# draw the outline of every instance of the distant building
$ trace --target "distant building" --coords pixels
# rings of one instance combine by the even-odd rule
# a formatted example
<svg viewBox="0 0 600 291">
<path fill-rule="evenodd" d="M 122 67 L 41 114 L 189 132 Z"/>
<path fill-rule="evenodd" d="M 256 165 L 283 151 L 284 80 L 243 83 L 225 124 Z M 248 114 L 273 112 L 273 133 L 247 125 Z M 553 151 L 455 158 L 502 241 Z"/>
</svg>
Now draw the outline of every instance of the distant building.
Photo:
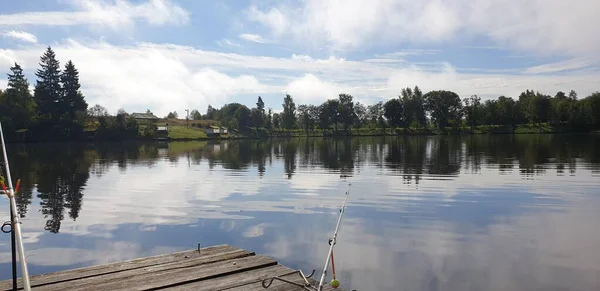
<svg viewBox="0 0 600 291">
<path fill-rule="evenodd" d="M 220 127 L 211 125 L 204 128 L 205 133 L 208 135 L 219 135 L 220 133 Z"/>
<path fill-rule="evenodd" d="M 156 122 L 159 118 L 154 115 L 151 113 L 132 113 L 131 116 L 139 122 Z"/>
<path fill-rule="evenodd" d="M 15 133 L 17 140 L 22 141 L 24 141 L 31 137 L 31 132 L 27 129 L 19 129 L 15 131 Z"/>
<path fill-rule="evenodd" d="M 219 135 L 226 134 L 228 133 L 227 129 L 222 127 L 210 125 L 204 128 L 205 133 L 210 136 L 213 135 Z"/>
<path fill-rule="evenodd" d="M 156 136 L 159 139 L 165 139 L 169 137 L 169 128 L 168 124 L 163 125 L 157 125 Z"/>
<path fill-rule="evenodd" d="M 168 124 L 167 124 L 163 126 L 159 125 L 157 127 L 157 132 L 168 132 Z"/>
<path fill-rule="evenodd" d="M 84 137 L 88 140 L 92 140 L 94 139 L 97 132 L 97 129 L 85 128 L 83 131 Z"/>
</svg>

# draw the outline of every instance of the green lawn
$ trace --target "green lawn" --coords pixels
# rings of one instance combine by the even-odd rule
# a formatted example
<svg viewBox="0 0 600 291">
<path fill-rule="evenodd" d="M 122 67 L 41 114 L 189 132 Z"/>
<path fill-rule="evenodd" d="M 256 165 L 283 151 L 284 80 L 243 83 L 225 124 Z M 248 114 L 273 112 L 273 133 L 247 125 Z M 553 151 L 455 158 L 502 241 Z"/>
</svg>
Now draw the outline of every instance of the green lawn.
<svg viewBox="0 0 600 291">
<path fill-rule="evenodd" d="M 551 126 L 546 123 L 541 123 L 543 124 L 524 124 L 518 125 L 516 129 L 515 128 L 515 133 L 550 133 L 555 132 L 555 128 Z"/>
<path fill-rule="evenodd" d="M 351 128 L 350 134 L 356 136 L 367 135 L 418 135 L 427 134 L 431 135 L 464 134 L 472 133 L 477 134 L 513 133 L 510 127 L 498 125 L 481 125 L 473 128 L 466 126 L 457 129 L 449 127 L 444 129 L 430 128 L 409 128 L 405 129 L 401 128 L 386 128 L 385 130 L 380 128 Z M 254 128 L 246 128 L 238 133 L 240 137 L 258 138 L 271 136 L 276 137 L 302 137 L 307 135 L 302 129 L 284 130 L 276 130 L 270 133 L 265 128 L 260 128 L 258 131 Z M 174 140 L 181 139 L 207 139 L 209 138 L 202 129 L 195 127 L 186 128 L 186 125 L 169 125 L 169 137 Z M 522 124 L 517 126 L 514 133 L 531 133 L 535 134 L 540 133 L 565 132 L 569 132 L 569 127 L 560 127 L 551 126 L 546 123 L 540 124 Z M 328 136 L 347 135 L 348 133 L 342 130 L 335 132 L 330 129 L 324 133 L 320 130 L 315 130 L 309 133 L 309 136 Z"/>
<path fill-rule="evenodd" d="M 169 125 L 169 137 L 172 139 L 195 139 L 208 138 L 208 137 L 204 131 L 204 130 L 199 128 L 193 127 L 186 128 L 186 126 L 173 125 Z"/>
</svg>

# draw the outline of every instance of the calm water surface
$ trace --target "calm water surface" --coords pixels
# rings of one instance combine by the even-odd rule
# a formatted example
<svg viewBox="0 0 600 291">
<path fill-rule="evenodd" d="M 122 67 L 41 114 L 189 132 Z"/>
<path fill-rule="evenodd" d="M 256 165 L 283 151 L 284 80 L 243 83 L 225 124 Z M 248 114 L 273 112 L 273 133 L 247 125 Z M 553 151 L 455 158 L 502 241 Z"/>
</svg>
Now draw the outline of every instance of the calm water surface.
<svg viewBox="0 0 600 291">
<path fill-rule="evenodd" d="M 309 271 L 322 265 L 344 193 L 351 182 L 351 196 L 336 250 L 336 267 L 344 288 L 366 290 L 600 290 L 600 135 L 507 135 L 492 136 L 325 139 L 303 139 L 259 141 L 81 144 L 9 144 L 9 155 L 14 177 L 23 179 L 22 190 L 18 197 L 30 274 L 37 274 L 195 248 L 198 242 L 203 245 L 230 244 L 273 257 L 291 267 Z M 0 234 L 0 279 L 10 279 L 10 237 Z M 8 219 L 8 200 L 0 200 L 0 219 Z"/>
</svg>

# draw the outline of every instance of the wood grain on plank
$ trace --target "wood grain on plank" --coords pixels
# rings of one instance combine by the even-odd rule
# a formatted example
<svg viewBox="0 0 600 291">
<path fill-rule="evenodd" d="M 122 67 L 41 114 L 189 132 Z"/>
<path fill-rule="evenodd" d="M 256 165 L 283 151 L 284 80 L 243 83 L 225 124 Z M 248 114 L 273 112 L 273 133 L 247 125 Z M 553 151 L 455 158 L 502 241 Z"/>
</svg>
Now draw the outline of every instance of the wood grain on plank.
<svg viewBox="0 0 600 291">
<path fill-rule="evenodd" d="M 161 285 L 177 284 L 196 277 L 201 278 L 202 274 L 210 273 L 211 274 L 218 270 L 223 272 L 224 266 L 232 265 L 234 262 L 248 258 L 255 258 L 254 253 L 243 250 L 235 250 L 230 252 L 220 253 L 200 258 L 190 258 L 171 263 L 156 265 L 113 273 L 65 282 L 57 283 L 43 286 L 38 290 L 139 290 L 163 286 Z"/>
<path fill-rule="evenodd" d="M 262 287 L 261 281 L 224 289 L 219 289 L 219 291 L 281 291 L 304 291 L 305 289 L 288 283 L 277 280 L 274 280 L 272 284 L 266 289 Z M 288 272 L 283 275 L 279 275 L 286 280 L 300 284 L 304 284 L 303 279 L 296 273 L 292 274 Z M 341 288 L 334 288 L 327 284 L 323 287 L 323 291 L 345 291 Z M 314 279 L 309 279 L 309 282 L 315 286 L 319 284 Z M 288 270 L 294 270 L 284 267 Z"/>
<path fill-rule="evenodd" d="M 240 249 L 227 245 L 219 245 L 200 249 L 200 253 L 196 250 L 190 251 L 185 251 L 168 254 L 142 258 L 107 264 L 68 270 L 45 274 L 38 275 L 30 277 L 32 287 L 74 280 L 108 274 L 134 269 L 175 262 L 183 260 L 186 256 L 189 258 L 194 258 L 210 256 L 220 253 L 232 251 Z M 12 280 L 0 281 L 0 290 L 12 290 Z M 22 286 L 21 279 L 19 279 L 19 286 Z"/>
<path fill-rule="evenodd" d="M 302 288 L 276 280 L 268 289 L 264 289 L 261 284 L 263 279 L 275 276 L 280 276 L 294 282 L 303 283 L 302 279 L 294 270 L 278 264 L 272 259 L 227 245 L 221 245 L 201 249 L 200 253 L 196 250 L 136 259 L 126 261 L 47 274 L 32 276 L 31 280 L 34 290 L 108 290 L 112 291 L 125 290 L 209 290 L 250 291 L 254 290 L 273 291 L 284 290 L 288 291 L 302 290 Z M 11 290 L 12 281 L 0 281 L 0 290 Z M 342 290 L 333 288 L 327 285 L 323 290 Z"/>
<path fill-rule="evenodd" d="M 255 291 L 259 290 L 268 291 L 289 291 L 304 290 L 303 288 L 284 282 L 275 279 L 268 289 L 262 288 L 262 282 L 256 282 L 222 290 L 233 291 Z M 299 274 L 295 273 L 291 274 L 287 273 L 288 274 L 280 277 L 286 280 L 300 284 L 304 284 L 304 280 L 300 276 Z M 311 283 L 315 283 L 311 279 Z"/>
<path fill-rule="evenodd" d="M 259 283 L 264 279 L 276 276 L 282 276 L 294 272 L 294 270 L 281 265 L 272 266 L 244 272 L 233 274 L 204 281 L 195 282 L 170 288 L 167 289 L 170 291 L 177 291 L 190 290 L 201 291 L 206 290 L 217 291 L 237 287 L 254 283 Z"/>
</svg>

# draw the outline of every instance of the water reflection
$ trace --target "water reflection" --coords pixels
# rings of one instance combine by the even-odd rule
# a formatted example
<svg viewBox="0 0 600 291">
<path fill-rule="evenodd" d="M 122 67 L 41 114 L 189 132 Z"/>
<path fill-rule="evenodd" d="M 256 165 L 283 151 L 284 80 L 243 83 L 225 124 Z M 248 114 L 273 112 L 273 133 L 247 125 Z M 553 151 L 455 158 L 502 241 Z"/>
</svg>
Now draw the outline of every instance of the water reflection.
<svg viewBox="0 0 600 291">
<path fill-rule="evenodd" d="M 8 145 L 13 177 L 22 179 L 21 193 L 17 197 L 32 274 L 103 263 L 190 248 L 200 242 L 204 245 L 228 243 L 273 256 L 290 266 L 306 269 L 319 268 L 327 247 L 326 239 L 334 225 L 336 212 L 347 184 L 352 183 L 352 197 L 336 260 L 344 284 L 359 290 L 560 290 L 593 290 L 599 288 L 600 256 L 592 247 L 600 244 L 600 235 L 589 221 L 599 220 L 600 135 L 484 135 L 476 136 L 396 137 L 372 137 L 345 139 L 322 138 L 154 143 L 42 144 Z M 0 237 L 0 279 L 9 278 L 9 241 L 6 235 Z M 8 210 L 5 199 L 0 202 L 0 211 Z"/>
<path fill-rule="evenodd" d="M 210 142 L 91 144 L 48 144 L 16 145 L 9 151 L 15 177 L 20 177 L 23 182 L 17 201 L 21 217 L 25 217 L 32 198 L 34 188 L 41 207 L 41 211 L 47 219 L 45 229 L 54 233 L 59 233 L 61 222 L 66 216 L 74 220 L 78 218 L 87 182 L 91 174 L 100 177 L 114 164 L 124 173 L 128 167 L 145 166 L 149 168 L 164 159 L 176 164 L 182 159 L 187 161 L 188 165 L 199 165 L 203 160 L 207 161 L 210 169 L 220 166 L 224 169 L 239 171 L 255 168 L 259 177 L 263 177 L 267 171 L 267 164 L 272 165 L 273 161 L 282 161 L 284 174 L 287 179 L 292 179 L 297 170 L 319 168 L 338 174 L 344 178 L 360 173 L 361 168 L 386 168 L 388 175 L 401 175 L 405 184 L 419 184 L 424 176 L 434 179 L 451 179 L 459 175 L 462 170 L 474 174 L 481 172 L 482 167 L 497 168 L 500 173 L 509 173 L 516 167 L 523 177 L 543 175 L 552 167 L 559 174 L 575 175 L 580 162 L 597 174 L 600 170 L 600 156 L 597 149 L 600 144 L 600 135 L 510 135 L 504 136 L 431 137 L 405 137 L 397 138 L 383 137 L 340 139 L 325 139 L 317 138 L 272 140 L 266 141 L 250 140 Z"/>
</svg>

